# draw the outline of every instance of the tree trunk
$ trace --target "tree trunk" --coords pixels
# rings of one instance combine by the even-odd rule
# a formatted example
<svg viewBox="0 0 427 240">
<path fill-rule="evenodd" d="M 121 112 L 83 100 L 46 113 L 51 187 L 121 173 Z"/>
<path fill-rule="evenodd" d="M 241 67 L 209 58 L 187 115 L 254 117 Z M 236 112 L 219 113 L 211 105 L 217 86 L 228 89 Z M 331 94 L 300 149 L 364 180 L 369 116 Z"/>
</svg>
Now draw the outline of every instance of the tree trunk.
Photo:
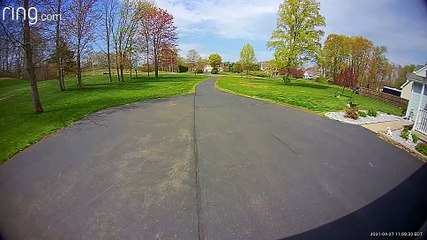
<svg viewBox="0 0 427 240">
<path fill-rule="evenodd" d="M 117 81 L 120 82 L 120 76 L 119 65 L 116 65 L 117 77 Z"/>
<path fill-rule="evenodd" d="M 159 74 L 158 71 L 159 73 L 158 58 L 157 49 L 155 43 L 154 44 L 154 62 L 155 78 L 157 79 Z"/>
<path fill-rule="evenodd" d="M 43 112 L 43 110 L 40 99 L 37 83 L 35 71 L 35 66 L 33 62 L 33 51 L 31 41 L 31 35 L 29 23 L 29 18 L 25 18 L 27 19 L 24 19 L 24 41 L 26 57 L 27 69 L 29 77 L 31 87 L 32 97 L 33 104 L 35 112 L 39 113 Z M 24 8 L 27 12 L 29 8 L 29 0 L 24 0 Z"/>
<path fill-rule="evenodd" d="M 147 57 L 146 55 L 147 59 L 147 76 L 150 77 L 150 70 L 149 55 L 149 48 L 148 43 L 149 45 L 148 36 L 146 36 L 146 45 L 147 49 L 146 51 Z"/>
<path fill-rule="evenodd" d="M 155 78 L 157 79 L 159 76 L 159 68 L 158 63 L 157 56 L 155 56 Z M 157 55 L 156 53 L 155 55 Z"/>
<path fill-rule="evenodd" d="M 107 52 L 108 50 L 107 56 L 108 66 L 109 80 L 110 84 L 112 81 L 112 77 L 111 64 L 111 60 L 109 50 L 110 52 L 109 47 L 106 48 L 108 48 Z"/>
<path fill-rule="evenodd" d="M 120 82 L 120 77 L 119 66 L 119 62 L 118 57 L 119 59 L 118 50 L 117 42 L 115 40 L 115 53 L 116 65 L 117 77 L 117 81 Z"/>
<path fill-rule="evenodd" d="M 77 52 L 77 75 L 78 79 L 77 80 L 78 86 L 81 90 L 82 86 L 83 88 L 82 83 L 82 77 L 81 60 L 80 47 L 78 47 Z"/>
<path fill-rule="evenodd" d="M 106 12 L 105 22 L 106 26 L 106 31 L 107 49 L 107 62 L 108 66 L 109 80 L 110 84 L 112 81 L 111 65 L 111 61 L 110 44 L 110 26 L 108 20 L 108 13 Z"/>
<path fill-rule="evenodd" d="M 81 59 L 81 44 L 82 32 L 81 24 L 83 24 L 80 20 L 80 16 L 79 19 L 77 21 L 78 28 L 77 33 L 77 52 L 76 56 L 77 64 L 77 84 L 79 89 L 81 89 L 83 87 L 82 82 L 82 78 Z"/>
<path fill-rule="evenodd" d="M 61 59 L 61 71 L 60 69 L 61 72 L 62 80 L 64 88 L 65 90 L 65 80 L 64 82 L 65 78 L 64 76 L 65 76 L 64 68 L 63 67 L 63 63 Z"/>
<path fill-rule="evenodd" d="M 132 62 L 130 65 L 130 70 L 129 68 L 130 72 L 130 81 L 132 81 L 132 76 L 133 78 L 132 72 L 133 68 L 132 70 Z"/>
<path fill-rule="evenodd" d="M 122 63 L 120 65 L 120 76 L 121 82 L 124 82 L 124 67 Z"/>
<path fill-rule="evenodd" d="M 139 66 L 136 66 L 135 69 L 136 78 L 138 78 L 138 72 L 137 67 Z"/>
<path fill-rule="evenodd" d="M 124 82 L 124 68 L 123 61 L 124 57 L 122 51 L 120 50 L 119 49 L 120 53 L 120 60 L 119 58 L 120 64 L 120 81 L 123 82 Z"/>
<path fill-rule="evenodd" d="M 291 82 L 289 75 L 290 77 L 290 67 L 286 67 L 285 76 L 283 78 L 284 84 L 286 85 L 290 83 L 290 80 Z"/>
<path fill-rule="evenodd" d="M 65 84 L 64 79 L 62 75 L 61 66 L 62 56 L 62 52 L 60 48 L 60 20 L 58 17 L 58 19 L 56 22 L 56 41 L 57 67 L 57 78 L 60 92 L 65 90 Z M 61 14 L 61 0 L 58 0 L 57 3 L 57 13 L 58 15 Z"/>
</svg>

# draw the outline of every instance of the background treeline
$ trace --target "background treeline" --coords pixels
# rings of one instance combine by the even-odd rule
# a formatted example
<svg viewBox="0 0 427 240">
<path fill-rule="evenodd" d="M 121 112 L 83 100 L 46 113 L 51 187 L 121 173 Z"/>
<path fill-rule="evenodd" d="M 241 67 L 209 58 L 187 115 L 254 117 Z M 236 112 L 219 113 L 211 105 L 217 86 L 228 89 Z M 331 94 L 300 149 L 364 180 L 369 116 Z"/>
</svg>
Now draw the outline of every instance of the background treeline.
<svg viewBox="0 0 427 240">
<path fill-rule="evenodd" d="M 54 77 L 59 79 L 68 74 L 76 75 L 79 79 L 78 83 L 82 87 L 81 74 L 83 69 L 90 69 L 98 65 L 109 69 L 109 75 L 115 75 L 117 81 L 124 81 L 123 73 L 125 68 L 137 74 L 138 68 L 142 66 L 158 73 L 159 69 L 175 71 L 178 69 L 178 56 L 176 28 L 173 21 L 173 16 L 165 10 L 157 7 L 154 1 L 136 0 L 44 0 L 40 1 L 22 0 L 7 0 L 1 2 L 1 9 L 8 7 L 16 9 L 24 6 L 24 2 L 28 2 L 30 7 L 36 7 L 39 13 L 50 14 L 60 14 L 61 18 L 56 21 L 44 22 L 39 21 L 30 27 L 32 51 L 32 58 L 37 72 L 36 76 L 38 80 L 45 80 Z M 0 76 L 20 77 L 29 78 L 26 73 L 23 20 L 22 16 L 17 20 L 11 18 L 10 11 L 6 11 L 5 21 L 1 21 L 0 36 Z M 110 81 L 115 80 L 111 76 Z"/>
<path fill-rule="evenodd" d="M 398 87 L 404 83 L 406 79 L 406 74 L 414 70 L 416 65 L 401 66 L 390 62 L 386 56 L 387 50 L 387 46 L 375 46 L 371 40 L 363 37 L 352 37 L 336 34 L 330 34 L 327 38 L 320 53 L 317 63 L 322 73 L 325 77 L 333 79 L 334 82 L 341 85 L 352 84 L 356 84 L 360 86 L 371 88 L 380 88 L 385 85 Z"/>
<path fill-rule="evenodd" d="M 16 0 L 4 0 L 0 2 L 2 12 L 6 12 L 4 17 L 5 21 L 0 21 L 1 26 L 0 43 L 0 76 L 17 77 L 28 79 L 31 87 L 34 107 L 36 112 L 43 112 L 38 92 L 37 81 L 55 78 L 58 80 L 58 86 L 61 91 L 66 89 L 64 78 L 68 73 L 77 79 L 77 86 L 82 89 L 84 85 L 82 75 L 84 68 L 93 68 L 95 64 L 93 60 L 98 56 L 89 54 L 96 50 L 103 55 L 108 72 L 110 82 L 115 81 L 123 82 L 126 68 L 132 80 L 132 73 L 138 74 L 138 68 L 143 61 L 149 75 L 151 69 L 157 79 L 160 69 L 179 70 L 178 64 L 177 34 L 172 15 L 165 10 L 157 7 L 155 1 L 143 0 Z M 29 18 L 24 18 L 31 7 L 37 8 L 39 14 L 46 14 L 58 16 L 54 21 L 39 21 L 35 24 L 30 24 Z M 3 11 L 4 7 L 10 9 Z M 22 9 L 17 13 L 18 7 Z M 12 10 L 15 15 L 13 19 Z"/>
</svg>

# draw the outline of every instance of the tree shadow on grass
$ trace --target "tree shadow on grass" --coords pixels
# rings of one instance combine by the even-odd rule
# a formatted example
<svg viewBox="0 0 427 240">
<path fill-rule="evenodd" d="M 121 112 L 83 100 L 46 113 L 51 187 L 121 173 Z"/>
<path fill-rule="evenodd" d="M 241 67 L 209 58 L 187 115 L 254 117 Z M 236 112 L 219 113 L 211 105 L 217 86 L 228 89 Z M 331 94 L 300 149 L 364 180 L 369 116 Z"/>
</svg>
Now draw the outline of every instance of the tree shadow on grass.
<svg viewBox="0 0 427 240">
<path fill-rule="evenodd" d="M 427 218 L 427 166 L 425 163 L 421 168 L 403 182 L 387 193 L 378 199 L 364 207 L 350 214 L 325 225 L 319 227 L 284 239 L 290 240 L 331 239 L 378 239 L 386 238 L 389 239 L 413 239 L 416 237 L 408 238 L 396 236 L 386 237 L 387 236 L 370 237 L 370 233 L 381 232 L 389 233 L 404 232 L 417 232 L 421 227 Z M 427 234 L 425 231 L 423 235 Z"/>
</svg>

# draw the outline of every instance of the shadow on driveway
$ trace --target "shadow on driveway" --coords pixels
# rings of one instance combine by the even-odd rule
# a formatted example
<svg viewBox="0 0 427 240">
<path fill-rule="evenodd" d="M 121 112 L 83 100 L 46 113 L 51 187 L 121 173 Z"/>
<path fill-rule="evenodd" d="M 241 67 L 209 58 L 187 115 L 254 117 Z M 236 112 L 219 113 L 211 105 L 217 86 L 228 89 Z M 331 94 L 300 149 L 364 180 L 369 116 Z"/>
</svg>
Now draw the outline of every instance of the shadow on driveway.
<svg viewBox="0 0 427 240">
<path fill-rule="evenodd" d="M 309 239 L 366 239 L 370 238 L 370 233 L 373 232 L 379 233 L 384 232 L 388 233 L 393 232 L 416 232 L 420 229 L 427 217 L 427 165 L 423 165 L 420 169 L 399 185 L 375 201 L 360 209 L 344 217 L 322 226 L 284 239 L 290 240 Z M 415 237 L 408 238 L 395 236 L 393 237 L 383 237 L 388 239 L 414 239 Z M 377 239 L 381 239 L 382 237 L 371 237 Z M 422 239 L 427 239 L 424 235 Z M 423 235 L 427 234 L 425 231 Z"/>
</svg>

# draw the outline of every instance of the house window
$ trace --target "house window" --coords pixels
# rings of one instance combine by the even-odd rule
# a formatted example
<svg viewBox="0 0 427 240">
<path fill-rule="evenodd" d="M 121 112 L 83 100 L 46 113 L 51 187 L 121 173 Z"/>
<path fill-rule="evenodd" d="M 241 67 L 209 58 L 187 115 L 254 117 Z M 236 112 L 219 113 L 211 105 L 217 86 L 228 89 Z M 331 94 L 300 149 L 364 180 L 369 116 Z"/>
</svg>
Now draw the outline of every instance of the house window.
<svg viewBox="0 0 427 240">
<path fill-rule="evenodd" d="M 421 94 L 422 88 L 422 84 L 417 82 L 414 82 L 413 87 L 413 92 L 416 93 Z"/>
</svg>

